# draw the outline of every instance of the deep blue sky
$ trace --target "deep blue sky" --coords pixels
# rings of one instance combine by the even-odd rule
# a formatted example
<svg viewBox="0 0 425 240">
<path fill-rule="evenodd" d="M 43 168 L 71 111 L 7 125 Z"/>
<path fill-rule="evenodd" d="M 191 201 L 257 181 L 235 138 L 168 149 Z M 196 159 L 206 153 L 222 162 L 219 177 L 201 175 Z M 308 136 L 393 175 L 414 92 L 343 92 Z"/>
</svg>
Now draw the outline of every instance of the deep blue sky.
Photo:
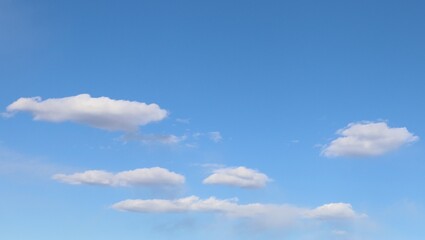
<svg viewBox="0 0 425 240">
<path fill-rule="evenodd" d="M 0 222 L 2 239 L 164 239 L 217 239 L 221 232 L 225 239 L 247 239 L 244 226 L 223 226 L 214 214 L 140 214 L 115 211 L 109 207 L 114 203 L 129 198 L 160 198 L 171 199 L 194 195 L 204 198 L 212 196 L 222 199 L 237 197 L 241 203 L 289 203 L 297 206 L 313 208 L 329 202 L 349 202 L 355 210 L 368 215 L 367 223 L 343 226 L 314 227 L 310 230 L 264 230 L 252 235 L 261 239 L 281 239 L 283 235 L 289 239 L 330 239 L 327 230 L 344 229 L 344 236 L 331 236 L 337 239 L 423 239 L 425 222 L 424 157 L 425 115 L 423 111 L 425 83 L 425 1 L 193 1 L 15 1 L 1 0 L 0 8 L 0 112 L 5 112 L 8 105 L 22 97 L 62 98 L 86 93 L 94 97 L 104 97 L 157 104 L 170 112 L 169 116 L 160 122 L 139 127 L 142 134 L 168 134 L 191 136 L 181 143 L 170 145 L 151 145 L 134 141 L 122 142 L 122 132 L 106 131 L 71 122 L 53 123 L 46 121 L 33 121 L 27 112 L 0 119 Z M 349 156 L 327 157 L 320 153 L 336 137 L 336 130 L 361 121 L 386 122 L 390 128 L 405 128 L 420 139 L 381 155 L 356 157 Z M 101 169 L 114 172 L 159 166 L 184 175 L 187 179 L 184 188 L 172 192 L 140 188 L 113 188 L 98 186 L 75 186 L 59 183 L 51 179 L 52 174 L 80 172 L 92 169 Z M 202 164 L 217 164 L 229 167 L 243 166 L 260 171 L 272 179 L 264 189 L 245 189 L 201 184 L 210 173 Z M 208 132 L 220 132 L 222 140 L 216 143 L 207 138 Z M 204 134 L 198 139 L 192 136 L 196 133 Z"/>
</svg>

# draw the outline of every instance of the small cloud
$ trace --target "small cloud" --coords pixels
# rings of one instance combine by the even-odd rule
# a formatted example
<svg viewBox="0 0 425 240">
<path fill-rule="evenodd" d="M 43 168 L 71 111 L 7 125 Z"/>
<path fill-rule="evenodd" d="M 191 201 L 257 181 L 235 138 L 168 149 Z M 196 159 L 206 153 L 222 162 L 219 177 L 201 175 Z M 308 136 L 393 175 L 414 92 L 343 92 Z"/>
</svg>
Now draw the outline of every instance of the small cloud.
<svg viewBox="0 0 425 240">
<path fill-rule="evenodd" d="M 38 120 L 52 122 L 63 122 L 67 121 L 79 123 L 91 126 L 96 128 L 113 131 L 122 131 L 131 132 L 135 131 L 141 126 L 154 122 L 163 120 L 168 114 L 166 110 L 162 109 L 156 104 L 147 104 L 142 102 L 122 100 L 116 100 L 105 97 L 100 97 L 96 98 L 92 97 L 88 94 L 82 94 L 63 98 L 54 98 L 43 100 L 39 97 L 25 98 L 20 98 L 7 107 L 7 114 L 12 114 L 18 112 L 31 112 L 34 120 Z"/>
<path fill-rule="evenodd" d="M 388 126 L 386 122 L 361 122 L 359 123 L 350 123 L 346 128 L 338 130 L 339 137 L 326 146 L 322 152 L 323 156 L 332 157 L 346 156 L 353 157 L 378 156 L 397 149 L 406 144 L 419 140 L 419 138 L 408 131 L 406 127 L 400 128 L 392 128 Z"/>
<path fill-rule="evenodd" d="M 203 181 L 204 184 L 216 184 L 233 186 L 245 188 L 261 188 L 265 186 L 271 179 L 266 175 L 256 170 L 251 169 L 240 166 L 242 167 L 226 168 L 221 168 L 213 170 L 213 174 L 209 176 L 205 179 Z"/>
<path fill-rule="evenodd" d="M 362 214 L 360 215 L 355 212 L 352 208 L 351 204 L 345 203 L 329 203 L 316 208 L 310 211 L 307 215 L 309 217 L 316 219 L 334 220 L 337 219 L 353 219 L 367 217 L 366 215 Z"/>
<path fill-rule="evenodd" d="M 218 141 L 219 143 L 222 139 L 221 133 L 217 131 L 212 131 L 214 132 L 209 132 L 208 135 L 211 140 L 217 143 Z"/>
<path fill-rule="evenodd" d="M 58 181 L 69 184 L 76 185 L 86 184 L 89 185 L 120 186 L 120 187 L 127 186 L 162 186 L 181 185 L 186 181 L 184 176 L 159 167 L 155 167 L 153 168 L 143 168 L 115 173 L 113 173 L 101 170 L 91 170 L 79 173 L 69 174 L 55 174 L 52 178 Z"/>
</svg>

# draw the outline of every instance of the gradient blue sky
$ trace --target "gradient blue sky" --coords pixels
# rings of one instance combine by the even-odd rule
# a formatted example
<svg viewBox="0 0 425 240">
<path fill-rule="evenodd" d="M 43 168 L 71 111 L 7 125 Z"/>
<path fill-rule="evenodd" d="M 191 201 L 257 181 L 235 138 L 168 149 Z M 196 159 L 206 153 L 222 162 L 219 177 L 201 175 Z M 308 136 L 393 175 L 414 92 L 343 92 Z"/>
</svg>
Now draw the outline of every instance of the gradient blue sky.
<svg viewBox="0 0 425 240">
<path fill-rule="evenodd" d="M 425 1 L 193 1 L 21 1 L 1 0 L 0 6 L 0 112 L 6 113 L 0 120 L 0 239 L 106 239 L 303 239 L 422 240 L 425 235 L 425 165 L 424 128 L 425 76 Z M 30 113 L 7 114 L 7 107 L 21 97 L 62 98 L 81 94 L 157 104 L 169 113 L 166 119 L 140 127 L 136 135 L 186 137 L 175 144 L 148 143 L 126 138 L 129 132 L 104 130 L 73 122 L 34 121 Z M 110 206 L 125 199 L 178 199 L 193 195 L 204 199 L 214 195 L 218 199 L 238 198 L 240 203 L 287 204 L 310 209 L 329 203 L 349 203 L 357 213 L 368 214 L 364 218 L 347 221 L 310 221 L 302 226 L 256 227 L 256 223 L 230 217 L 215 212 L 141 213 L 118 211 Z M 57 173 L 69 174 L 96 169 L 114 172 L 151 167 L 162 167 L 185 176 L 186 182 L 177 188 L 149 187 L 115 187 L 91 185 L 71 185 L 51 179 Z M 349 123 L 365 126 L 375 123 L 387 124 L 389 130 L 404 128 L 417 139 L 385 147 L 383 154 L 353 156 L 345 152 L 337 156 L 328 156 L 322 152 L 337 138 L 339 129 L 350 128 Z M 201 183 L 214 169 L 240 166 L 256 170 L 272 179 L 263 188 L 245 188 Z M 221 140 L 211 140 L 211 132 L 220 132 Z"/>
</svg>

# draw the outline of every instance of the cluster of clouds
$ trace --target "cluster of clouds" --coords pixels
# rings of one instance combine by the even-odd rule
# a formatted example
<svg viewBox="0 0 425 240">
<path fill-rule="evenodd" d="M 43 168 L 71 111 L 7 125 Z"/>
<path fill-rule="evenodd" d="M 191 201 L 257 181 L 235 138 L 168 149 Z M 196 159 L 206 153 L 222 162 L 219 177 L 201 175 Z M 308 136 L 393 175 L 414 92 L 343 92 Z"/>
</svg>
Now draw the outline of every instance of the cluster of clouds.
<svg viewBox="0 0 425 240">
<path fill-rule="evenodd" d="M 91 170 L 69 174 L 57 174 L 53 175 L 52 179 L 65 183 L 75 185 L 100 185 L 117 187 L 122 186 L 147 186 L 172 185 L 177 186 L 185 183 L 185 177 L 182 175 L 160 167 L 154 167 L 152 168 L 142 168 L 114 173 L 102 170 Z M 212 174 L 203 180 L 203 184 L 214 184 L 245 188 L 260 188 L 265 187 L 267 182 L 271 181 L 267 175 L 256 170 L 241 166 L 239 167 L 227 167 L 213 170 Z"/>
<path fill-rule="evenodd" d="M 59 98 L 53 98 L 44 100 L 40 97 L 20 98 L 8 106 L 4 115 L 11 116 L 19 112 L 28 112 L 32 114 L 34 120 L 53 122 L 72 122 L 86 125 L 104 130 L 124 132 L 123 141 L 139 141 L 145 143 L 178 144 L 188 139 L 188 135 L 178 136 L 170 134 L 143 134 L 138 131 L 139 127 L 165 119 L 168 115 L 168 111 L 153 103 L 147 104 L 143 102 L 111 99 L 107 97 L 93 97 L 88 94 L 82 94 L 74 96 Z M 287 204 L 268 204 L 256 203 L 240 204 L 237 199 L 220 199 L 213 197 L 203 199 L 197 196 L 191 196 L 177 199 L 130 199 L 115 203 L 111 207 L 116 210 L 143 213 L 187 213 L 196 212 L 220 214 L 230 218 L 245 219 L 269 226 L 275 226 L 279 227 L 291 225 L 299 221 L 349 221 L 366 218 L 366 214 L 356 212 L 350 204 L 341 202 L 324 204 L 315 208 L 299 207 Z M 404 127 L 391 127 L 384 121 L 377 122 L 359 122 L 351 123 L 336 132 L 338 136 L 323 147 L 321 154 L 326 157 L 370 157 L 379 156 L 394 151 L 405 145 L 418 141 L 419 137 L 410 132 Z M 103 170 L 91 170 L 69 174 L 56 174 L 51 177 L 55 180 L 66 184 L 79 185 L 96 185 L 116 187 L 131 187 L 182 186 L 185 182 L 185 176 L 160 167 L 142 168 L 114 173 Z M 203 179 L 202 183 L 209 185 L 223 185 L 248 189 L 264 188 L 272 179 L 265 174 L 257 170 L 240 166 L 238 167 L 222 167 L 212 170 L 211 174 Z M 194 133 L 189 137 L 196 139 L 202 136 L 209 138 L 212 142 L 220 142 L 223 138 L 219 131 L 203 133 Z M 175 119 L 180 123 L 189 124 L 189 119 Z M 338 230 L 338 234 L 345 233 Z"/>
<path fill-rule="evenodd" d="M 197 196 L 191 196 L 177 199 L 130 199 L 118 202 L 110 206 L 114 209 L 122 211 L 150 214 L 185 213 L 206 213 L 217 214 L 232 219 L 241 219 L 248 220 L 267 228 L 284 227 L 290 226 L 300 221 L 316 220 L 319 221 L 352 221 L 368 217 L 367 215 L 355 212 L 349 203 L 330 203 L 314 208 L 303 208 L 287 204 L 265 204 L 259 203 L 239 204 L 237 198 L 229 199 L 219 199 L 215 197 L 211 197 L 203 199 Z M 55 174 L 52 178 L 61 182 L 74 185 L 98 185 L 116 187 L 140 187 L 165 186 L 180 186 L 185 183 L 185 176 L 160 167 L 144 168 L 114 173 L 101 170 L 91 170 L 78 173 L 68 174 Z M 245 188 L 255 188 L 264 187 L 270 179 L 267 175 L 258 171 L 244 167 L 227 167 L 214 170 L 212 174 L 204 179 L 203 184 L 217 184 Z"/>
<path fill-rule="evenodd" d="M 88 125 L 97 128 L 112 131 L 122 131 L 127 133 L 122 140 L 135 140 L 146 143 L 176 144 L 184 141 L 189 137 L 185 135 L 179 136 L 171 134 L 142 134 L 137 132 L 140 126 L 163 120 L 168 116 L 167 110 L 162 109 L 156 104 L 147 104 L 143 102 L 123 100 L 116 100 L 105 97 L 93 97 L 88 94 L 81 94 L 79 95 L 61 98 L 52 98 L 44 100 L 40 97 L 20 98 L 6 107 L 6 115 L 11 116 L 18 112 L 28 112 L 32 114 L 34 120 L 54 122 L 64 122 L 68 121 Z M 382 155 L 395 150 L 404 145 L 417 141 L 420 138 L 409 132 L 406 127 L 396 128 L 392 128 L 388 126 L 386 122 L 359 122 L 348 124 L 346 127 L 337 131 L 338 137 L 325 146 L 322 151 L 322 155 L 329 157 L 366 157 Z M 193 134 L 193 139 L 205 135 L 214 142 L 219 142 L 223 139 L 221 133 L 217 131 L 205 133 L 197 133 Z"/>
</svg>

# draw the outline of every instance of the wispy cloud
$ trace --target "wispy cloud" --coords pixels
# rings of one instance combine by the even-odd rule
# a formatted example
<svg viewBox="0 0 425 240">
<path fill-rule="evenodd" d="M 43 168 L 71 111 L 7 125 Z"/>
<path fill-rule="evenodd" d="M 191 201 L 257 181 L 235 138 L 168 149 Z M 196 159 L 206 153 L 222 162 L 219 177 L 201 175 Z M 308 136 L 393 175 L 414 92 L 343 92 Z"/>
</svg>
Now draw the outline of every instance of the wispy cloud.
<svg viewBox="0 0 425 240">
<path fill-rule="evenodd" d="M 190 123 L 190 119 L 186 118 L 179 118 L 175 119 L 176 122 L 184 124 L 189 124 Z"/>
<path fill-rule="evenodd" d="M 211 140 L 215 142 L 220 142 L 222 140 L 222 136 L 220 132 L 216 131 L 212 131 L 214 132 L 209 132 L 208 135 Z"/>
<path fill-rule="evenodd" d="M 167 116 L 167 111 L 161 108 L 156 104 L 147 104 L 142 102 L 122 100 L 116 100 L 105 97 L 100 97 L 96 98 L 92 97 L 88 94 L 82 94 L 63 98 L 54 98 L 43 100 L 39 97 L 25 98 L 21 98 L 9 105 L 6 110 L 8 114 L 19 112 L 28 112 L 32 113 L 34 120 L 39 120 L 53 122 L 63 122 L 67 121 L 85 124 L 97 128 L 114 131 L 125 131 L 129 132 L 137 130 L 139 126 L 145 125 L 149 123 L 159 121 L 163 119 Z"/>
<path fill-rule="evenodd" d="M 159 167 L 152 168 L 143 168 L 115 173 L 113 173 L 101 170 L 91 170 L 79 173 L 69 174 L 56 174 L 51 178 L 64 183 L 76 185 L 85 184 L 92 185 L 117 186 L 158 186 L 165 185 L 163 186 L 179 185 L 184 184 L 185 180 L 184 176 Z"/>
<path fill-rule="evenodd" d="M 187 132 L 180 136 L 172 134 L 145 134 L 138 132 L 130 132 L 125 134 L 118 139 L 125 142 L 136 141 L 140 142 L 144 144 L 155 144 L 176 145 L 185 142 L 184 146 L 192 148 L 199 146 L 197 143 L 201 140 L 201 136 L 202 137 L 206 138 L 216 143 L 221 141 L 223 136 L 218 132 L 214 132 L 202 133 L 198 132 L 191 134 Z"/>
<path fill-rule="evenodd" d="M 220 132 L 218 131 L 212 131 L 210 132 L 205 132 L 207 133 L 200 132 L 196 132 L 192 134 L 193 139 L 197 140 L 203 137 L 205 137 L 214 142 L 217 143 L 221 141 L 222 141 L 223 138 Z"/>
<path fill-rule="evenodd" d="M 328 145 L 324 149 L 322 152 L 323 156 L 332 157 L 347 156 L 351 157 L 374 156 L 382 155 L 399 148 L 403 145 L 417 141 L 420 138 L 409 132 L 406 127 L 400 128 L 392 128 L 388 126 L 386 122 L 362 122 L 358 123 L 350 123 L 346 128 L 338 130 L 337 133 L 341 136 L 334 140 Z"/>
<path fill-rule="evenodd" d="M 180 143 L 186 140 L 188 136 L 184 135 L 182 136 L 178 136 L 171 134 L 150 134 L 134 133 L 131 133 L 123 135 L 123 136 L 119 139 L 125 142 L 132 141 L 137 141 L 146 144 L 161 144 L 172 145 Z"/>
<path fill-rule="evenodd" d="M 205 184 L 216 184 L 233 186 L 245 188 L 261 188 L 266 186 L 267 182 L 272 181 L 267 175 L 256 170 L 251 169 L 241 166 L 242 167 L 237 167 L 221 168 L 213 170 L 213 174 L 204 179 L 203 182 Z"/>
<path fill-rule="evenodd" d="M 20 153 L 0 146 L 0 175 L 36 177 L 43 177 L 49 176 L 55 172 L 65 169 L 63 167 L 49 162 L 45 159 L 40 157 L 32 156 L 25 155 Z"/>
</svg>

